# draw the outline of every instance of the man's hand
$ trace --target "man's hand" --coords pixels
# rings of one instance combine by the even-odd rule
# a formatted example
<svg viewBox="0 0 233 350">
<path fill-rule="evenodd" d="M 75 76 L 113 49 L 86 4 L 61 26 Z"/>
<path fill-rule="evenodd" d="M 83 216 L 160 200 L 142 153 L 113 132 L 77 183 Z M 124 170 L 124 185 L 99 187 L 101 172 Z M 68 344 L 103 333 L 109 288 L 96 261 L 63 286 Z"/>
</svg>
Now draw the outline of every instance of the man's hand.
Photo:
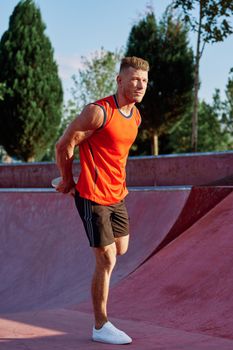
<svg viewBox="0 0 233 350">
<path fill-rule="evenodd" d="M 57 185 L 55 189 L 57 190 L 55 191 L 66 194 L 68 193 L 72 195 L 73 197 L 75 193 L 75 183 L 73 179 L 66 181 L 68 180 L 64 181 L 63 178 L 58 185 Z"/>
</svg>

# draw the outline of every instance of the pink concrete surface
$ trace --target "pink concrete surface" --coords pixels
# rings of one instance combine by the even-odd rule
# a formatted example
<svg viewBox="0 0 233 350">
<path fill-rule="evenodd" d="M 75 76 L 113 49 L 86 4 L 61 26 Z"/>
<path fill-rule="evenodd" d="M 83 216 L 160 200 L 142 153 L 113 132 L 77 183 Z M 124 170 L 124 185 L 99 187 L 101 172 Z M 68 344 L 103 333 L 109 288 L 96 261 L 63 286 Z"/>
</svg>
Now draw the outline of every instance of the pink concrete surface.
<svg viewBox="0 0 233 350">
<path fill-rule="evenodd" d="M 161 156 L 139 157 L 130 157 L 127 163 L 127 186 L 158 186 L 191 185 L 199 186 L 218 182 L 225 186 L 231 177 L 231 185 L 233 184 L 232 180 L 233 170 L 233 151 L 226 152 L 185 154 Z M 16 164 L 0 164 L 0 188 L 43 188 L 50 187 L 51 180 L 59 175 L 59 173 L 55 163 L 18 163 Z M 80 173 L 80 166 L 78 161 L 74 161 L 74 172 L 76 176 Z"/>
<path fill-rule="evenodd" d="M 112 316 L 123 314 L 124 318 L 136 321 L 143 320 L 163 327 L 177 329 L 202 334 L 231 339 L 233 348 L 233 247 L 233 193 L 231 193 L 213 209 L 175 240 L 152 257 L 112 291 L 110 308 Z"/>
<path fill-rule="evenodd" d="M 233 284 L 232 263 L 233 194 L 228 193 L 233 189 L 202 188 L 194 193 L 194 189 L 184 189 L 143 190 L 131 191 L 127 199 L 127 204 L 131 220 L 131 242 L 128 254 L 119 258 L 118 267 L 114 274 L 111 289 L 109 309 L 111 320 L 133 337 L 133 344 L 119 348 L 139 350 L 173 350 L 233 349 L 232 298 L 232 288 Z M 53 350 L 114 349 L 118 347 L 90 342 L 90 335 L 93 319 L 91 312 L 89 290 L 91 273 L 93 266 L 93 258 L 71 197 L 58 194 L 53 191 L 37 191 L 30 192 L 0 191 L 0 350 Z M 158 252 L 158 247 L 165 240 L 164 246 Z M 166 241 L 170 231 L 174 235 Z"/>
<path fill-rule="evenodd" d="M 93 266 L 93 257 L 72 197 L 68 195 L 59 194 L 52 190 L 49 192 L 0 192 L 0 225 L 1 229 L 0 240 L 0 266 L 1 264 L 0 280 L 5 281 L 0 288 L 0 312 L 18 312 L 33 309 L 62 306 L 73 303 L 78 303 L 89 298 L 89 287 Z M 185 190 L 157 191 L 132 191 L 128 197 L 127 202 L 131 223 L 131 240 L 128 253 L 120 258 L 112 280 L 114 284 L 137 268 L 153 252 L 173 226 L 183 208 L 190 193 L 190 189 Z M 146 222 L 155 224 L 146 225 Z"/>
<path fill-rule="evenodd" d="M 139 157 L 131 158 L 127 165 L 127 181 L 129 186 L 172 186 L 176 185 L 180 186 L 185 185 L 191 185 L 195 186 L 206 185 L 217 181 L 222 180 L 222 185 L 227 185 L 224 182 L 224 178 L 231 176 L 233 173 L 233 151 L 227 152 L 203 153 L 168 155 L 164 155 L 152 157 Z"/>
<path fill-rule="evenodd" d="M 0 188 L 49 188 L 51 185 L 51 180 L 59 176 L 59 172 L 57 167 L 54 162 L 52 163 L 42 162 L 44 163 L 28 163 L 6 164 L 0 164 Z M 78 175 L 80 171 L 79 164 L 76 163 L 74 167 L 75 173 Z"/>
<path fill-rule="evenodd" d="M 165 246 L 171 241 L 177 237 L 197 221 L 217 204 L 230 193 L 232 192 L 233 188 L 232 186 L 224 187 L 220 187 L 209 186 L 207 187 L 193 187 L 187 200 L 177 220 L 170 230 L 158 246 L 154 252 L 158 251 Z"/>
<path fill-rule="evenodd" d="M 111 350 L 115 349 L 134 350 L 232 350 L 233 341 L 225 338 L 215 337 L 193 332 L 188 332 L 177 329 L 162 327 L 153 323 L 144 321 L 121 320 L 115 318 L 111 318 L 112 322 L 118 327 L 124 329 L 127 333 L 133 337 L 133 343 L 129 345 L 121 345 L 121 346 L 105 344 L 95 343 L 91 341 L 92 319 L 89 314 L 76 311 L 61 309 L 23 313 L 0 315 L 0 350 L 102 350 Z"/>
</svg>

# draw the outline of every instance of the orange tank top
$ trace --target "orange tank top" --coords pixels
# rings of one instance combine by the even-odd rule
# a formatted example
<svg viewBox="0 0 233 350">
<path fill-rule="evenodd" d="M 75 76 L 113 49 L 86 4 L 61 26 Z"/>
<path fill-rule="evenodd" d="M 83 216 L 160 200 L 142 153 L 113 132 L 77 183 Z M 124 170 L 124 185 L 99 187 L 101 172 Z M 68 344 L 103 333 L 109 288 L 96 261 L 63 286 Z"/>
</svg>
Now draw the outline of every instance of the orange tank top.
<svg viewBox="0 0 233 350">
<path fill-rule="evenodd" d="M 81 143 L 79 147 L 81 170 L 80 176 L 76 187 L 81 197 L 85 198 L 103 205 L 109 205 L 121 201 L 127 195 L 128 191 L 126 187 L 126 164 L 129 150 L 137 135 L 139 125 L 141 121 L 140 114 L 136 106 L 133 107 L 129 116 L 126 116 L 120 111 L 115 94 L 94 102 L 94 103 L 102 108 L 104 113 L 104 122 L 101 128 L 95 131 L 88 139 Z"/>
</svg>

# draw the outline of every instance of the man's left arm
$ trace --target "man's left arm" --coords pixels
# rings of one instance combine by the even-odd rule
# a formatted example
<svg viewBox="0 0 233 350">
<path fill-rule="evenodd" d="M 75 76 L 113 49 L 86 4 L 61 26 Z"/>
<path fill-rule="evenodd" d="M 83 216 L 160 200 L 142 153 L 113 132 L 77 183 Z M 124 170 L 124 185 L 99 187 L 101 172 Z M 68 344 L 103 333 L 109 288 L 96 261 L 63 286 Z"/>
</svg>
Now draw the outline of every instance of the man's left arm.
<svg viewBox="0 0 233 350">
<path fill-rule="evenodd" d="M 81 114 L 72 121 L 61 137 L 56 144 L 56 162 L 61 174 L 63 180 L 61 182 L 56 188 L 57 191 L 64 193 L 70 192 L 75 185 L 73 178 L 72 168 L 74 157 L 74 150 L 76 146 L 92 135 L 94 131 L 102 125 L 104 117 L 102 109 L 98 106 L 94 105 L 89 105 L 84 108 Z"/>
</svg>

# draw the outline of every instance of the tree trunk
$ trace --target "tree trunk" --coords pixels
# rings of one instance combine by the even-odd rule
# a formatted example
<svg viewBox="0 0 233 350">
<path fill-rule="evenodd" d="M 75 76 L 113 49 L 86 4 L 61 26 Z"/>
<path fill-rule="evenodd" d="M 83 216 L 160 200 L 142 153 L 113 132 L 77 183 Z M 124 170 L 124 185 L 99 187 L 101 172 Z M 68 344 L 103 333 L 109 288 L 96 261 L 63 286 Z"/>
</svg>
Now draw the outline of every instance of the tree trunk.
<svg viewBox="0 0 233 350">
<path fill-rule="evenodd" d="M 195 61 L 194 82 L 194 102 L 193 106 L 192 123 L 192 151 L 197 152 L 198 140 L 198 100 L 199 80 L 199 72 L 200 52 L 201 32 L 202 18 L 203 14 L 202 13 L 202 5 L 200 1 L 199 19 L 199 23 L 197 41 L 197 45 Z"/>
<path fill-rule="evenodd" d="M 33 156 L 29 157 L 26 159 L 26 162 L 34 162 L 35 161 L 35 157 Z"/>
<path fill-rule="evenodd" d="M 158 147 L 159 149 L 158 144 L 158 135 L 155 131 L 154 133 L 153 131 L 152 136 L 151 151 L 152 155 L 158 155 L 158 150 L 159 152 Z"/>
<path fill-rule="evenodd" d="M 197 61 L 196 60 L 195 66 L 195 70 L 194 89 L 194 100 L 193 104 L 192 123 L 192 150 L 193 152 L 197 152 L 198 140 L 198 98 L 199 80 L 199 69 Z"/>
</svg>

